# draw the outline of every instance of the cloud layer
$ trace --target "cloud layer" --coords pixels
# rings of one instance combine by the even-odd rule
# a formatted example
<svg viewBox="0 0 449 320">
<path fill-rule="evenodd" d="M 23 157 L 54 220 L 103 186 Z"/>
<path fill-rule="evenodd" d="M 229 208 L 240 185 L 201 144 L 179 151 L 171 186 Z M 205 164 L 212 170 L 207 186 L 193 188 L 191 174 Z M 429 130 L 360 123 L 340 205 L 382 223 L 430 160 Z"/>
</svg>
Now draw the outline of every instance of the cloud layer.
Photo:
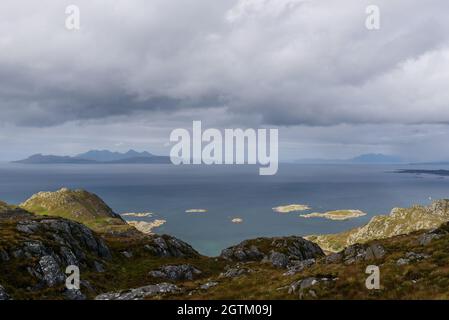
<svg viewBox="0 0 449 320">
<path fill-rule="evenodd" d="M 447 17 L 448 3 L 444 0 L 421 1 L 415 0 L 375 0 L 381 11 L 381 30 L 370 31 L 365 28 L 366 6 L 373 1 L 355 0 L 238 0 L 191 0 L 188 5 L 173 0 L 124 0 L 30 1 L 18 0 L 0 3 L 0 95 L 1 123 L 22 126 L 55 126 L 67 121 L 97 119 L 146 112 L 150 118 L 154 111 L 170 114 L 182 110 L 192 110 L 191 117 L 210 108 L 226 109 L 228 116 L 242 119 L 249 118 L 268 125 L 322 125 L 386 123 L 413 124 L 449 123 L 449 21 Z M 77 4 L 81 11 L 81 30 L 74 32 L 65 29 L 65 7 L 69 4 Z"/>
</svg>

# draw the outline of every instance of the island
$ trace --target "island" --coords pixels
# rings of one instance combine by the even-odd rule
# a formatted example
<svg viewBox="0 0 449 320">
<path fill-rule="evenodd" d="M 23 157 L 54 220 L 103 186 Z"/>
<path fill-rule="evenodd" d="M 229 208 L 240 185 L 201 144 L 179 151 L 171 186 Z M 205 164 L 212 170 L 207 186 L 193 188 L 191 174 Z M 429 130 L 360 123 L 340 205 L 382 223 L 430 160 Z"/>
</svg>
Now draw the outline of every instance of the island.
<svg viewBox="0 0 449 320">
<path fill-rule="evenodd" d="M 153 234 L 152 230 L 155 228 L 159 227 L 166 223 L 166 220 L 158 219 L 155 220 L 151 222 L 139 221 L 127 221 L 127 223 L 135 228 L 139 231 L 145 234 Z"/>
<path fill-rule="evenodd" d="M 184 212 L 188 213 L 206 213 L 207 211 L 207 209 L 189 209 Z"/>
<path fill-rule="evenodd" d="M 449 176 L 449 170 L 439 169 L 435 170 L 421 169 L 405 169 L 401 170 L 398 170 L 394 172 L 397 173 L 406 173 L 419 175 L 422 174 L 434 175 L 443 176 Z"/>
<path fill-rule="evenodd" d="M 335 211 L 330 211 L 323 213 L 318 213 L 318 212 L 307 214 L 300 215 L 300 217 L 307 218 L 324 218 L 332 220 L 339 220 L 339 221 L 351 219 L 359 217 L 364 216 L 367 214 L 362 211 L 358 210 L 333 210 Z"/>
<path fill-rule="evenodd" d="M 289 205 L 280 206 L 272 208 L 273 211 L 280 213 L 287 213 L 297 211 L 304 211 L 312 209 L 307 205 L 299 204 L 291 204 Z"/>
</svg>

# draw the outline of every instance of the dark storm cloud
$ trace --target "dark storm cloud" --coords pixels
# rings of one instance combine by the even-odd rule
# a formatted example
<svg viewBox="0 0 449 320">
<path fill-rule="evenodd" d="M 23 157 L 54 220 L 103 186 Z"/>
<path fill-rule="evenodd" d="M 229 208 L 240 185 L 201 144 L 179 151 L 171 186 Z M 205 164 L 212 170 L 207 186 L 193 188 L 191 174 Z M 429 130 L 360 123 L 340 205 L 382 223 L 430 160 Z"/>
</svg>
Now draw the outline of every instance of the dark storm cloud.
<svg viewBox="0 0 449 320">
<path fill-rule="evenodd" d="M 420 1 L 416 0 L 378 1 L 288 0 L 191 0 L 187 6 L 181 1 L 159 0 L 120 0 L 31 1 L 17 0 L 0 3 L 0 123 L 24 126 L 51 126 L 74 120 L 105 119 L 112 116 L 131 115 L 144 111 L 149 119 L 155 111 L 169 113 L 186 110 L 185 118 L 195 118 L 201 110 L 208 108 L 225 108 L 233 118 L 256 119 L 264 124 L 285 125 L 319 125 L 330 126 L 342 123 L 362 124 L 377 123 L 428 124 L 449 122 L 449 98 L 447 87 L 449 80 L 449 24 L 446 13 L 449 7 L 446 0 Z M 65 8 L 69 4 L 79 5 L 81 12 L 81 30 L 73 33 L 64 28 Z M 381 10 L 381 30 L 369 31 L 365 28 L 365 9 L 368 4 L 377 4 Z"/>
</svg>

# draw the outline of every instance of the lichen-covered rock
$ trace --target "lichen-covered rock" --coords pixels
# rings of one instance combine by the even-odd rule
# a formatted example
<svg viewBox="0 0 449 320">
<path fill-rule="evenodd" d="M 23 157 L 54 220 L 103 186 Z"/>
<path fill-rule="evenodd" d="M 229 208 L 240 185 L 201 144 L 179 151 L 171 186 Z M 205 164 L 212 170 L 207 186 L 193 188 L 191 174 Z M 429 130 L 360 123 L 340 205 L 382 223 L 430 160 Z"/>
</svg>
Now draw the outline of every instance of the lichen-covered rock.
<svg viewBox="0 0 449 320">
<path fill-rule="evenodd" d="M 396 264 L 399 266 L 410 264 L 410 263 L 418 261 L 425 259 L 427 259 L 429 256 L 425 254 L 423 254 L 412 252 L 407 252 L 404 257 L 397 260 Z"/>
<path fill-rule="evenodd" d="M 53 287 L 63 284 L 66 278 L 65 269 L 72 264 L 82 268 L 97 269 L 99 261 L 111 259 L 111 253 L 104 241 L 93 233 L 90 229 L 80 223 L 60 218 L 22 218 L 11 221 L 0 223 L 0 228 L 13 228 L 10 232 L 15 232 L 15 236 L 21 241 L 0 241 L 1 249 L 0 260 L 9 263 L 16 263 L 12 260 L 19 260 L 21 264 L 27 267 L 22 268 L 26 271 L 40 283 L 37 287 L 33 284 L 32 288 Z"/>
<path fill-rule="evenodd" d="M 292 261 L 298 261 L 320 257 L 325 255 L 319 246 L 309 241 L 297 236 L 292 236 L 290 237 L 261 238 L 246 240 L 235 246 L 223 250 L 221 254 L 222 258 L 233 261 L 269 261 L 275 266 L 285 268 Z"/>
<path fill-rule="evenodd" d="M 268 259 L 273 266 L 275 267 L 282 268 L 286 268 L 289 263 L 289 259 L 288 256 L 282 253 L 277 252 L 273 251 L 270 255 Z"/>
<path fill-rule="evenodd" d="M 175 293 L 181 290 L 175 285 L 167 283 L 160 283 L 160 284 L 144 286 L 139 288 L 116 292 L 105 293 L 97 296 L 94 300 L 141 300 L 146 297 L 163 294 L 171 293 Z"/>
<path fill-rule="evenodd" d="M 65 281 L 65 276 L 61 270 L 61 266 L 58 263 L 55 258 L 50 255 L 42 256 L 39 261 L 37 269 L 37 273 L 41 278 L 46 283 L 48 287 L 52 287 Z"/>
<path fill-rule="evenodd" d="M 341 252 L 343 261 L 347 265 L 362 261 L 367 261 L 381 259 L 385 256 L 386 253 L 384 248 L 377 244 L 366 245 L 360 244 L 355 244 L 346 248 L 345 250 Z"/>
<path fill-rule="evenodd" d="M 201 285 L 199 288 L 199 289 L 203 290 L 207 290 L 213 287 L 218 285 L 218 282 L 211 281 Z"/>
<path fill-rule="evenodd" d="M 436 229 L 434 229 L 424 233 L 418 238 L 418 241 L 420 245 L 425 246 L 429 245 L 432 241 L 440 239 L 449 233 L 446 232 L 446 231 L 440 228 Z"/>
<path fill-rule="evenodd" d="M 288 271 L 283 274 L 283 275 L 288 276 L 290 276 L 303 271 L 304 270 L 312 266 L 316 263 L 316 260 L 314 259 L 305 259 L 307 260 L 297 261 L 292 261 L 288 267 Z"/>
<path fill-rule="evenodd" d="M 201 274 L 202 272 L 198 269 L 188 264 L 183 264 L 181 265 L 166 265 L 161 267 L 157 270 L 149 271 L 149 275 L 155 278 L 161 278 L 167 280 L 173 281 L 188 280 L 193 280 L 196 276 Z"/>
</svg>

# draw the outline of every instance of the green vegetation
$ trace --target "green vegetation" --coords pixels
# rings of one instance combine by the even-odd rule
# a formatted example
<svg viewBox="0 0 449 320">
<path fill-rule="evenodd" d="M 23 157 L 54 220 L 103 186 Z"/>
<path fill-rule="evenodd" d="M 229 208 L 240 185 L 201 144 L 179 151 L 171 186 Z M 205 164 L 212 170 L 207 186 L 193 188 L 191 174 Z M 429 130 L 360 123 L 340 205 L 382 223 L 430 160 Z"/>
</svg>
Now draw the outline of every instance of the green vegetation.
<svg viewBox="0 0 449 320">
<path fill-rule="evenodd" d="M 111 232 L 116 233 L 125 232 L 135 229 L 130 226 L 105 203 L 97 196 L 84 190 L 71 190 L 63 188 L 55 192 L 41 192 L 37 193 L 20 205 L 20 207 L 34 214 L 44 216 L 56 216 L 76 221 L 84 224 L 97 232 Z"/>
</svg>

